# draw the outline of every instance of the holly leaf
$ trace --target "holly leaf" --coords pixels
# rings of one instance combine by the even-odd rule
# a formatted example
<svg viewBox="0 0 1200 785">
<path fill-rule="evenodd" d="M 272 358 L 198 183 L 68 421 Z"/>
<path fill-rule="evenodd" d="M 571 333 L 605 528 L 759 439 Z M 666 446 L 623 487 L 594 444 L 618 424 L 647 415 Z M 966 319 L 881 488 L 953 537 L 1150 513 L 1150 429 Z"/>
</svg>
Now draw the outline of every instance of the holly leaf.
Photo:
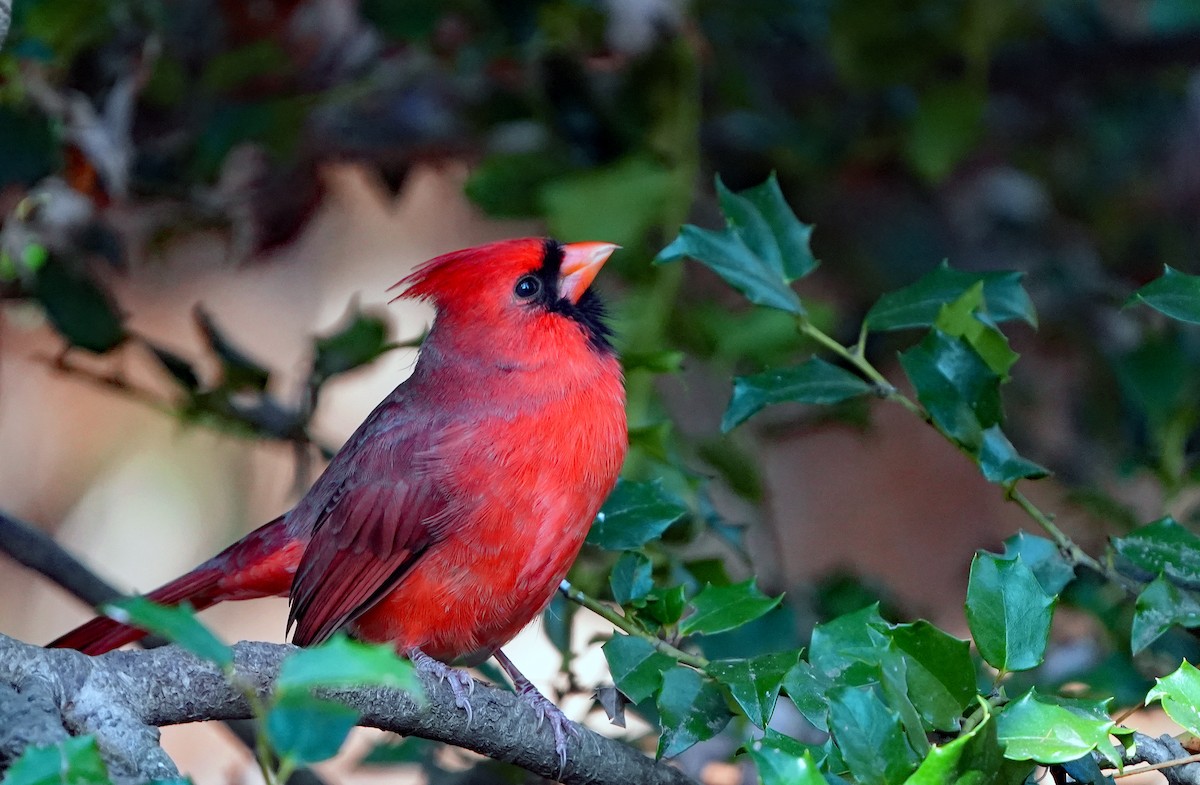
<svg viewBox="0 0 1200 785">
<path fill-rule="evenodd" d="M 1179 585 L 1200 589 L 1200 538 L 1168 516 L 1141 527 L 1126 536 L 1110 540 L 1113 551 L 1140 571 L 1143 579 L 1162 574 Z"/>
<path fill-rule="evenodd" d="M 616 634 L 602 646 L 615 684 L 633 703 L 639 703 L 654 694 L 662 684 L 662 674 L 677 663 L 672 658 L 658 651 L 647 641 L 639 637 Z"/>
<path fill-rule="evenodd" d="M 713 660 L 706 671 L 728 690 L 747 718 L 757 726 L 765 729 L 773 713 L 784 677 L 798 661 L 799 651 L 774 652 L 746 659 Z"/>
<path fill-rule="evenodd" d="M 1002 416 L 999 388 L 1000 378 L 964 339 L 952 337 L 935 328 L 916 346 L 903 353 L 900 359 L 906 374 L 916 390 L 918 398 L 939 430 L 973 454 L 977 454 L 984 444 L 984 430 L 1000 423 Z"/>
<path fill-rule="evenodd" d="M 809 749 L 789 738 L 772 734 L 752 742 L 748 747 L 748 752 L 757 769 L 761 785 L 827 785 L 827 781 L 821 773 Z"/>
<path fill-rule="evenodd" d="M 1137 290 L 1126 303 L 1126 307 L 1141 302 L 1171 318 L 1193 324 L 1200 324 L 1200 275 L 1191 275 L 1180 272 L 1168 266 L 1164 266 L 1164 274 Z"/>
<path fill-rule="evenodd" d="M 1006 758 L 1014 760 L 1030 760 L 1043 764 L 1066 763 L 1097 750 L 1116 767 L 1120 762 L 1108 737 L 1114 733 L 1132 733 L 1132 730 L 1120 729 L 1108 715 L 1104 704 L 1097 702 L 1071 701 L 1039 695 L 1032 689 L 1006 706 L 997 714 L 997 734 Z"/>
<path fill-rule="evenodd" d="M 829 692 L 829 729 L 847 767 L 857 782 L 884 785 L 901 782 L 917 768 L 920 758 L 910 745 L 897 713 L 884 704 L 873 687 L 838 686 Z"/>
<path fill-rule="evenodd" d="M 1200 670 L 1185 660 L 1177 670 L 1168 675 L 1157 679 L 1155 685 L 1148 693 L 1145 701 L 1148 704 L 1158 700 L 1169 717 L 1194 736 L 1200 735 Z"/>
<path fill-rule="evenodd" d="M 231 648 L 223 643 L 206 627 L 198 621 L 192 608 L 186 603 L 175 606 L 160 605 L 142 596 L 119 599 L 101 606 L 100 611 L 117 622 L 130 625 L 165 638 L 191 653 L 224 669 L 230 669 L 233 665 L 233 653 Z"/>
<path fill-rule="evenodd" d="M 971 661 L 968 642 L 954 637 L 924 620 L 909 624 L 895 625 L 885 632 L 905 661 L 907 693 L 926 724 L 938 730 L 953 731 L 959 729 L 961 714 L 976 696 L 975 669 Z"/>
<path fill-rule="evenodd" d="M 1058 595 L 1074 578 L 1074 567 L 1063 554 L 1062 550 L 1053 542 L 1046 538 L 1030 534 L 1022 530 L 1005 540 L 1003 558 L 1011 560 L 1020 557 L 1032 571 L 1046 593 L 1052 595 Z"/>
<path fill-rule="evenodd" d="M 94 736 L 82 736 L 65 739 L 57 744 L 28 746 L 6 771 L 3 778 L 3 785 L 112 785 Z"/>
<path fill-rule="evenodd" d="M 776 177 L 772 176 L 759 186 L 735 194 L 727 189 L 718 176 L 716 183 L 718 199 L 726 219 L 726 229 L 716 231 L 685 224 L 676 239 L 659 253 L 656 263 L 664 263 L 686 258 L 695 259 L 711 269 L 752 302 L 796 314 L 806 313 L 790 283 L 810 273 L 818 264 L 809 247 L 812 227 L 797 220 L 780 191 Z"/>
<path fill-rule="evenodd" d="M 863 322 L 869 330 L 887 331 L 934 326 L 943 306 L 957 300 L 975 284 L 983 282 L 983 310 L 991 321 L 997 324 L 1014 320 L 1024 321 L 1032 326 L 1037 326 L 1036 313 L 1032 302 L 1021 283 L 1023 274 L 1018 272 L 998 272 L 976 273 L 952 269 L 943 261 L 938 267 L 911 285 L 883 295 L 868 312 Z"/>
<path fill-rule="evenodd" d="M 660 480 L 648 482 L 636 482 L 620 480 L 596 517 L 587 538 L 588 543 L 607 550 L 633 550 L 660 536 L 663 532 L 687 513 L 687 509 L 664 490 Z"/>
<path fill-rule="evenodd" d="M 905 781 L 904 785 L 1007 785 L 1024 782 L 1034 768 L 1032 762 L 1007 760 L 997 738 L 996 722 L 986 704 L 981 701 L 980 706 L 985 716 L 972 730 L 943 745 L 933 745 L 915 772 Z"/>
<path fill-rule="evenodd" d="M 266 717 L 267 735 L 275 751 L 284 759 L 300 764 L 316 763 L 335 756 L 360 716 L 357 711 L 343 704 L 314 696 L 306 692 L 289 691 L 278 694 Z"/>
<path fill-rule="evenodd" d="M 323 381 L 331 377 L 368 364 L 392 348 L 387 339 L 388 322 L 383 316 L 359 310 L 357 303 L 352 302 L 337 328 L 328 335 L 315 337 L 313 344 L 314 353 L 313 374 L 317 379 Z"/>
<path fill-rule="evenodd" d="M 662 727 L 657 753 L 659 758 L 676 756 L 700 741 L 713 737 L 722 730 L 732 717 L 719 687 L 716 682 L 687 667 L 676 665 L 664 673 L 656 701 Z"/>
<path fill-rule="evenodd" d="M 417 697 L 423 696 L 422 687 L 411 662 L 400 657 L 392 646 L 384 644 L 370 644 L 352 640 L 344 635 L 337 635 L 319 646 L 301 649 L 291 654 L 282 662 L 275 686 L 278 691 L 306 691 L 320 687 L 335 688 L 373 686 L 395 688 Z"/>
<path fill-rule="evenodd" d="M 620 604 L 625 605 L 644 599 L 653 588 L 652 569 L 652 562 L 646 555 L 636 552 L 626 552 L 618 559 L 609 576 L 609 581 L 614 600 Z"/>
<path fill-rule="evenodd" d="M 724 414 L 721 425 L 722 432 L 730 431 L 766 406 L 786 402 L 814 404 L 833 404 L 872 392 L 870 385 L 854 374 L 818 358 L 813 358 L 792 368 L 772 369 L 755 375 L 735 378 L 732 398 Z"/>
<path fill-rule="evenodd" d="M 981 656 L 992 666 L 1003 672 L 1028 670 L 1041 663 L 1047 645 L 1056 597 L 1046 593 L 1033 573 L 1019 556 L 1010 560 L 980 551 L 973 559 L 969 577 L 966 605 L 967 621 Z"/>
<path fill-rule="evenodd" d="M 1019 455 L 1014 447 L 998 425 L 994 425 L 982 431 L 982 440 L 977 459 L 981 472 L 988 481 L 1004 485 L 1010 485 L 1021 479 L 1039 479 L 1049 475 L 1049 470 L 1042 466 Z"/>
<path fill-rule="evenodd" d="M 1200 599 L 1192 592 L 1180 588 L 1161 576 L 1148 585 L 1139 595 L 1135 604 L 1135 613 L 1131 628 L 1131 648 L 1133 655 L 1141 652 L 1175 625 L 1191 628 L 1200 627 Z"/>
<path fill-rule="evenodd" d="M 684 635 L 699 634 L 713 634 L 733 629 L 762 616 L 781 602 L 782 596 L 768 597 L 757 588 L 754 577 L 740 583 L 721 586 L 707 586 L 690 601 L 692 613 L 684 618 L 680 626 L 680 633 Z"/>
</svg>

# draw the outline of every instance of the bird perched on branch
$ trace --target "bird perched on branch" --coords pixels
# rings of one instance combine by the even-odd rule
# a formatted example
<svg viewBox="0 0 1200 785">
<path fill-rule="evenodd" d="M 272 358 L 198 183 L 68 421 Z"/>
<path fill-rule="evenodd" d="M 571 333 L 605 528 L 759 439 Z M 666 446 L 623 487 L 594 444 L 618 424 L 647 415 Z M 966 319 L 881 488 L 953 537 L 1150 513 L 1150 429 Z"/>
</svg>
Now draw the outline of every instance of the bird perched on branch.
<svg viewBox="0 0 1200 785">
<path fill-rule="evenodd" d="M 499 649 L 546 607 L 578 553 L 594 517 L 616 481 L 627 447 L 623 376 L 604 321 L 604 308 L 589 286 L 616 246 L 532 238 L 500 242 L 435 257 L 398 283 L 405 296 L 430 301 L 438 311 L 412 375 L 381 402 L 334 457 L 321 476 L 291 511 L 264 525 L 192 571 L 146 595 L 161 604 L 188 602 L 198 610 L 223 601 L 288 595 L 295 644 L 315 645 L 341 629 L 368 642 L 390 642 L 420 668 L 450 680 L 460 707 L 469 712 L 470 676 L 448 664 L 474 664 L 494 655 L 541 718 L 549 718 L 562 760 L 570 727 L 562 713 L 527 681 Z M 99 617 L 50 643 L 96 655 L 145 636 L 143 631 Z"/>
</svg>

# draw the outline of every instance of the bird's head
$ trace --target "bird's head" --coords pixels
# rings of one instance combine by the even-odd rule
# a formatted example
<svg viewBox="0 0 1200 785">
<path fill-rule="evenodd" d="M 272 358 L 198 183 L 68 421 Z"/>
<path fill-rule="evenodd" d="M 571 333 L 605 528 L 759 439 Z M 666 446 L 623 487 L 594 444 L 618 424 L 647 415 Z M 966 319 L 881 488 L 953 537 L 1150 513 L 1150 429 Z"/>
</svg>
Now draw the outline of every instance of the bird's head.
<svg viewBox="0 0 1200 785">
<path fill-rule="evenodd" d="M 577 345 L 603 354 L 612 355 L 602 302 L 590 287 L 595 276 L 617 246 L 609 243 L 587 242 L 564 244 L 548 238 L 526 238 L 499 242 L 444 254 L 423 264 L 393 287 L 406 287 L 401 296 L 430 301 L 438 311 L 434 331 L 440 340 L 462 351 L 482 350 L 502 361 L 516 362 L 523 356 L 535 361 Z"/>
</svg>

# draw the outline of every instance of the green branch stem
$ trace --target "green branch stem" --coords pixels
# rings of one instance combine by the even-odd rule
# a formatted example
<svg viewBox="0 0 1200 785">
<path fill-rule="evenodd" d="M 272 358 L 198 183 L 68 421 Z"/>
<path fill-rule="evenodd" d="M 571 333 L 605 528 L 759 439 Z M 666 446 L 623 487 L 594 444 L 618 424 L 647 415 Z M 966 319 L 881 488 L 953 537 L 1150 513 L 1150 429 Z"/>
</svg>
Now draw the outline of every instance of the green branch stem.
<svg viewBox="0 0 1200 785">
<path fill-rule="evenodd" d="M 591 597 L 575 587 L 568 581 L 564 580 L 560 585 L 560 591 L 566 598 L 595 613 L 626 633 L 647 641 L 657 650 L 673 658 L 679 662 L 703 671 L 711 664 L 706 658 L 685 651 L 643 630 L 607 605 Z"/>
</svg>

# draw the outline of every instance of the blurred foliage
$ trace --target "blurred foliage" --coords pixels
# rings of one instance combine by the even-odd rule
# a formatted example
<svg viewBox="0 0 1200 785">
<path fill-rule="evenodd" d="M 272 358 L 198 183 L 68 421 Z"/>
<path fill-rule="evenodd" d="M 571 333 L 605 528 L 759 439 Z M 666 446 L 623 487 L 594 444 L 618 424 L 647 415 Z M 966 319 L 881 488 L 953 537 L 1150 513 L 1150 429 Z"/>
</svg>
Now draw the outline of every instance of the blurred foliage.
<svg viewBox="0 0 1200 785">
<path fill-rule="evenodd" d="M 1034 760 L 1059 765 L 1079 781 L 1101 781 L 1090 751 L 1112 760 L 1106 700 L 1159 700 L 1180 715 L 1197 678 L 1185 670 L 1146 689 L 1198 649 L 1178 627 L 1200 624 L 1195 536 L 1200 405 L 1200 282 L 1187 272 L 1200 256 L 1200 15 L 1189 0 L 697 0 L 693 3 L 539 2 L 270 0 L 264 3 L 19 0 L 0 61 L 0 299 L 37 301 L 64 341 L 63 368 L 78 350 L 109 355 L 148 348 L 176 389 L 164 406 L 185 420 L 309 448 L 308 425 L 323 383 L 392 349 L 384 317 L 350 306 L 344 324 L 314 341 L 314 364 L 301 400 L 286 404 L 268 393 L 271 370 L 200 309 L 195 317 L 221 372 L 207 379 L 198 363 L 131 331 L 106 282 L 193 230 L 222 230 L 232 263 L 251 264 L 301 234 L 322 197 L 321 164 L 358 161 L 395 192 L 413 167 L 453 158 L 471 164 L 465 194 L 491 216 L 539 218 L 559 239 L 619 241 L 614 302 L 629 394 L 631 461 L 571 578 L 575 589 L 601 599 L 626 632 L 604 643 L 616 686 L 604 708 L 637 711 L 662 728 L 658 752 L 674 754 L 731 726 L 765 782 L 944 782 L 965 771 L 991 771 L 995 782 L 1021 782 Z M 1023 534 L 974 561 L 966 607 L 979 658 L 966 662 L 960 644 L 893 605 L 885 590 L 843 576 L 821 587 L 756 586 L 745 539 L 761 521 L 763 488 L 753 460 L 768 430 L 831 420 L 862 426 L 871 399 L 887 399 L 926 419 L 1019 504 L 1049 539 Z M 1079 537 L 1096 548 L 1102 533 L 1124 534 L 1098 559 L 1064 535 L 1017 488 L 1053 469 L 1097 527 Z M 1095 619 L 1085 664 L 1066 675 L 1048 667 L 1050 617 L 1063 606 Z M 675 377 L 734 386 L 717 436 L 719 412 L 683 412 L 668 393 Z M 784 693 L 812 727 L 751 740 L 750 724 L 764 725 Z M 1158 494 L 1149 517 L 1119 494 L 1122 482 L 1147 480 Z M 570 665 L 569 611 L 555 603 L 547 627 Z M 146 209 L 146 247 L 119 230 L 118 213 Z M 1067 401 L 1054 435 L 1019 414 Z M 427 749 L 409 743 L 372 756 L 437 765 Z M 1085 684 L 1090 703 L 1066 702 L 1053 691 L 1068 681 Z M 1046 367 L 1069 360 L 1073 373 L 1050 380 Z M 741 500 L 741 520 L 726 520 L 728 496 Z M 102 381 L 142 396 L 116 373 Z"/>
</svg>

